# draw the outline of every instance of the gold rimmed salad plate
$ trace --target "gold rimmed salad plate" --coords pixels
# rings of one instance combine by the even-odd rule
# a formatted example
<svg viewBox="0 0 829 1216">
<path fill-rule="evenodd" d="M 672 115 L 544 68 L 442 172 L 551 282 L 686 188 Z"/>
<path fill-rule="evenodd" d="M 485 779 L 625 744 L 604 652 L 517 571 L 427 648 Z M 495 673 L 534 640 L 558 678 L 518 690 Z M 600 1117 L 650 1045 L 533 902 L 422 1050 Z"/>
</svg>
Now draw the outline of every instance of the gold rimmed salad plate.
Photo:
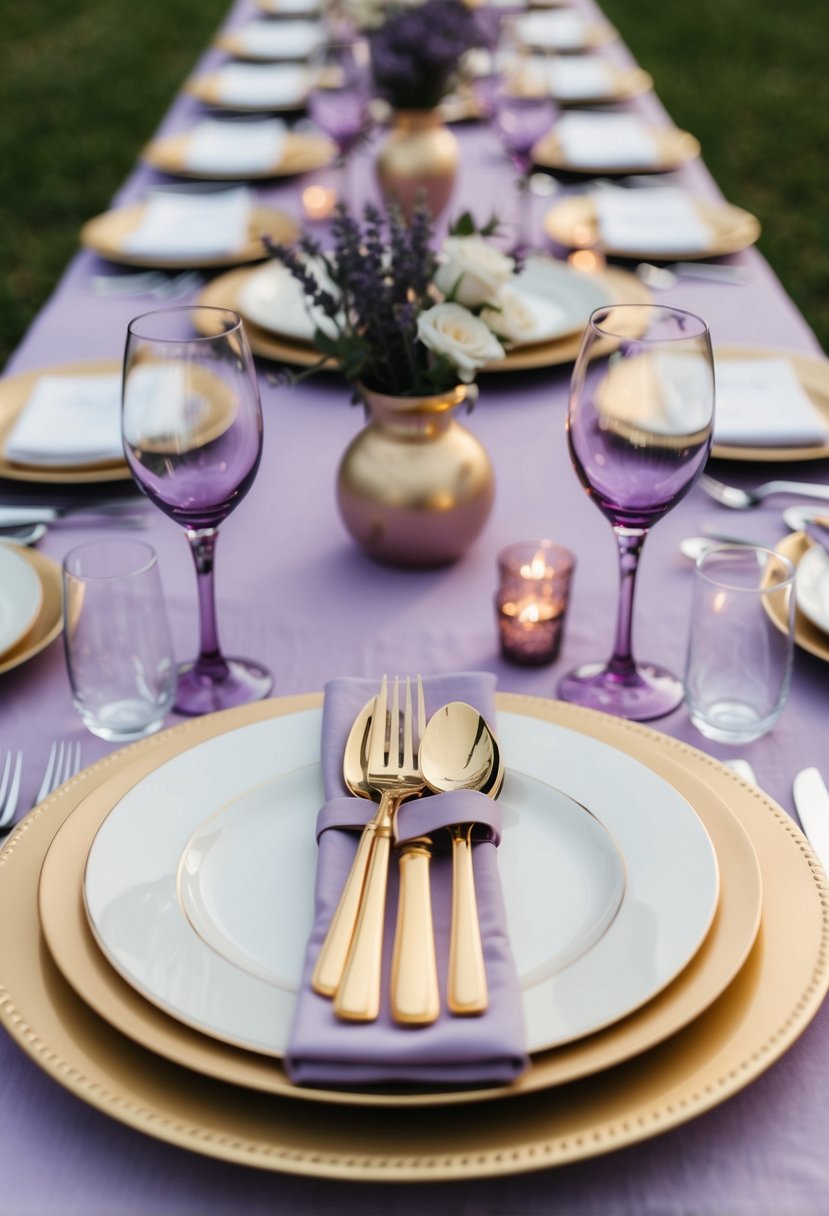
<svg viewBox="0 0 829 1216">
<path fill-rule="evenodd" d="M 736 975 L 754 941 L 760 915 L 761 887 L 758 864 L 750 841 L 723 801 L 701 782 L 687 774 L 682 788 L 712 839 L 721 875 L 720 897 L 712 928 L 689 965 L 664 991 L 637 1011 L 604 1031 L 554 1050 L 535 1054 L 530 1072 L 508 1090 L 434 1093 L 366 1093 L 297 1088 L 287 1081 L 281 1062 L 208 1038 L 144 1000 L 108 963 L 96 945 L 80 899 L 85 859 L 97 829 L 124 787 L 124 776 L 104 783 L 72 813 L 51 844 L 40 877 L 40 905 L 43 930 L 60 971 L 87 1003 L 118 1030 L 161 1055 L 199 1072 L 261 1090 L 307 1100 L 363 1105 L 437 1105 L 508 1096 L 568 1082 L 625 1060 L 678 1031 L 712 1003 Z M 127 778 L 140 776 L 142 767 L 133 765 Z M 218 850 L 215 833 L 207 851 Z M 211 820 L 204 826 L 209 838 Z"/>
<path fill-rule="evenodd" d="M 550 238 L 562 246 L 573 248 L 588 247 L 610 256 L 624 257 L 635 260 L 646 260 L 655 256 L 654 248 L 617 248 L 602 241 L 594 195 L 580 195 L 564 199 L 554 205 L 546 214 L 543 222 L 545 231 Z M 670 260 L 693 260 L 726 255 L 740 251 L 754 244 L 760 235 L 760 222 L 748 212 L 727 203 L 714 203 L 694 198 L 693 206 L 698 218 L 710 234 L 709 242 L 704 249 L 671 250 Z"/>
<path fill-rule="evenodd" d="M 258 62 L 306 61 L 325 38 L 324 32 L 320 22 L 309 18 L 299 17 L 276 22 L 256 18 L 234 30 L 221 33 L 216 39 L 214 45 L 219 49 L 237 58 Z"/>
<path fill-rule="evenodd" d="M 30 630 L 38 616 L 42 605 L 43 595 L 41 580 L 33 567 L 15 545 L 0 544 L 0 661 Z"/>
<path fill-rule="evenodd" d="M 519 17 L 516 26 L 516 36 L 523 45 L 531 49 L 562 54 L 575 53 L 599 48 L 617 40 L 619 36 L 617 30 L 606 20 L 594 21 L 585 18 L 571 8 L 558 8 L 553 12 L 534 10 Z"/>
<path fill-rule="evenodd" d="M 732 359 L 745 360 L 787 360 L 805 392 L 829 426 L 829 360 L 790 350 L 729 345 L 715 347 L 715 361 Z M 723 444 L 714 442 L 710 455 L 726 460 L 772 463 L 798 462 L 829 458 L 829 442 L 808 445 L 774 446 L 759 446 Z"/>
<path fill-rule="evenodd" d="M 623 69 L 606 63 L 606 84 L 576 96 L 572 90 L 567 91 L 556 87 L 555 80 L 551 81 L 550 95 L 558 106 L 585 106 L 609 104 L 631 100 L 653 89 L 653 78 L 640 67 Z M 443 121 L 448 123 L 463 122 L 485 117 L 483 107 L 475 92 L 473 84 L 464 83 L 442 101 L 439 108 Z"/>
<path fill-rule="evenodd" d="M 130 472 L 124 460 L 109 463 L 52 465 L 28 465 L 8 460 L 5 454 L 6 442 L 19 415 L 26 405 L 39 379 L 44 376 L 109 376 L 121 371 L 121 361 L 101 360 L 50 366 L 0 379 L 0 476 L 14 480 L 63 485 L 96 483 L 130 479 Z"/>
<path fill-rule="evenodd" d="M 134 266 L 178 269 L 224 267 L 262 260 L 268 255 L 262 240 L 264 236 L 281 243 L 290 243 L 298 237 L 299 229 L 295 222 L 284 212 L 257 207 L 251 209 L 246 241 L 240 247 L 226 252 L 200 256 L 180 255 L 165 251 L 154 255 L 131 252 L 124 244 L 127 237 L 138 229 L 146 213 L 146 203 L 137 203 L 114 209 L 90 220 L 81 228 L 80 239 L 82 244 L 100 256 L 111 261 Z"/>
<path fill-rule="evenodd" d="M 802 590 L 796 597 L 795 620 L 795 641 L 798 646 L 819 658 L 829 662 L 829 634 L 804 612 L 802 607 L 803 595 Z M 808 558 L 810 565 L 815 559 L 808 556 L 817 547 L 804 532 L 794 532 L 782 539 L 775 547 L 776 551 L 791 560 L 796 570 L 796 584 L 799 573 L 802 582 L 801 564 Z M 774 607 L 770 602 L 768 610 L 782 628 L 786 629 L 787 623 L 776 616 Z M 812 579 L 812 572 L 807 571 L 808 577 Z M 818 553 L 818 560 L 822 560 Z"/>
<path fill-rule="evenodd" d="M 688 132 L 675 128 L 648 126 L 643 129 L 648 136 L 654 152 L 653 157 L 621 163 L 612 160 L 603 162 L 597 158 L 595 163 L 575 163 L 569 159 L 558 137 L 554 128 L 535 145 L 533 152 L 534 163 L 544 168 L 583 175 L 621 176 L 668 172 L 677 169 L 700 154 L 700 142 Z"/>
<path fill-rule="evenodd" d="M 180 1020 L 233 1045 L 280 1057 L 285 1053 L 313 917 L 316 811 L 325 800 L 319 762 L 321 715 L 312 712 L 282 717 L 208 741 L 156 769 L 124 795 L 100 827 L 87 858 L 83 888 L 90 927 L 111 965 L 145 997 Z M 504 823 L 499 866 L 530 1051 L 541 1051 L 593 1033 L 642 1005 L 675 978 L 693 956 L 708 932 L 718 901 L 718 869 L 709 837 L 685 799 L 647 768 L 600 743 L 535 720 L 499 714 L 499 744 L 509 764 L 500 801 Z M 661 925 L 658 943 L 640 929 L 650 920 Z"/>
<path fill-rule="evenodd" d="M 319 704 L 316 698 L 285 698 L 195 720 L 116 753 L 83 772 L 24 819 L 0 854 L 0 933 L 4 937 L 0 968 L 0 1016 L 9 1033 L 37 1065 L 87 1103 L 140 1131 L 193 1151 L 253 1167 L 320 1177 L 403 1182 L 493 1176 L 548 1168 L 614 1150 L 668 1130 L 714 1107 L 755 1079 L 787 1050 L 819 1009 L 829 984 L 829 895 L 823 870 L 793 821 L 760 790 L 745 784 L 705 754 L 647 728 L 568 705 L 526 697 L 499 697 L 499 709 L 536 717 L 593 736 L 644 761 L 693 798 L 689 777 L 724 800 L 753 843 L 763 877 L 763 928 L 738 976 L 712 1006 L 662 1045 L 597 1076 L 503 1101 L 468 1104 L 461 1120 L 453 1110 L 353 1108 L 345 1120 L 332 1108 L 330 1118 L 319 1104 L 297 1102 L 195 1074 L 134 1043 L 97 1016 L 63 980 L 42 940 L 37 907 L 37 880 L 49 843 L 77 805 L 109 779 L 132 786 L 129 765 L 148 766 L 218 733 Z M 792 949 L 791 924 L 798 924 L 797 949 Z"/>
<path fill-rule="evenodd" d="M 511 347 L 504 359 L 487 365 L 486 372 L 504 372 L 535 369 L 567 363 L 575 359 L 580 347 L 582 331 L 592 310 L 606 303 L 649 303 L 651 298 L 649 290 L 636 276 L 625 271 L 609 268 L 599 274 L 576 271 L 563 262 L 550 258 L 539 257 L 528 260 L 527 280 L 552 301 L 570 296 L 570 308 L 574 298 L 578 303 L 569 332 L 553 340 Z M 206 285 L 199 298 L 199 304 L 233 308 L 242 312 L 249 341 L 254 354 L 280 362 L 306 367 L 320 363 L 322 357 L 309 340 L 271 330 L 245 315 L 243 302 L 256 269 L 242 268 L 219 276 Z M 304 321 L 304 316 L 295 309 L 291 322 Z M 538 275 L 529 275 L 534 265 L 539 267 Z"/>
<path fill-rule="evenodd" d="M 193 136 L 187 132 L 162 138 L 149 144 L 142 153 L 143 159 L 154 168 L 171 175 L 192 179 L 224 181 L 257 180 L 302 174 L 323 168 L 332 163 L 336 155 L 336 147 L 326 136 L 312 132 L 300 133 L 288 131 L 279 158 L 272 163 L 261 168 L 242 170 L 224 168 L 219 164 L 212 168 L 191 168 L 188 164 L 188 154 Z"/>
<path fill-rule="evenodd" d="M 40 601 L 37 611 L 25 632 L 7 649 L 0 656 L 0 675 L 21 665 L 39 653 L 60 635 L 63 627 L 61 569 L 57 563 L 34 549 L 21 548 L 14 551 L 38 579 L 40 590 Z"/>
</svg>

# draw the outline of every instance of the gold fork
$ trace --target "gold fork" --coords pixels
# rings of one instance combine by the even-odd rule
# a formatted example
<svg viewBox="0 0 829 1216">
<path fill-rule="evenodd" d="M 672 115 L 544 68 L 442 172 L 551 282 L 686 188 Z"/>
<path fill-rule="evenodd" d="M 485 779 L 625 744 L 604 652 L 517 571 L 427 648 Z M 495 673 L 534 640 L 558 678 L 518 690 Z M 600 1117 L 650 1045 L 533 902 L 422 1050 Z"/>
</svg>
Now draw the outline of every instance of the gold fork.
<svg viewBox="0 0 829 1216">
<path fill-rule="evenodd" d="M 411 680 L 406 679 L 403 712 L 401 718 L 399 677 L 394 678 L 390 713 L 388 709 L 387 679 L 384 675 L 375 703 L 368 747 L 367 781 L 369 785 L 381 794 L 371 855 L 363 893 L 361 908 L 342 979 L 334 1000 L 334 1012 L 343 1019 L 355 1021 L 374 1021 L 379 1015 L 383 940 L 388 869 L 394 816 L 401 802 L 422 792 L 425 786 L 415 754 Z"/>
</svg>

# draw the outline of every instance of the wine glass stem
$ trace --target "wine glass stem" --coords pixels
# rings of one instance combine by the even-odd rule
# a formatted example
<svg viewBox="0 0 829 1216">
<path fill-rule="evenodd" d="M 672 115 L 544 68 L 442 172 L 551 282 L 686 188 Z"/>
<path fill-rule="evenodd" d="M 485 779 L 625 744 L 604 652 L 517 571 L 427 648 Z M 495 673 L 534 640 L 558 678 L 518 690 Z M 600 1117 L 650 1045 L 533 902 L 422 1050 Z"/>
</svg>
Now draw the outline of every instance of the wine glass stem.
<svg viewBox="0 0 829 1216">
<path fill-rule="evenodd" d="M 515 248 L 515 253 L 522 253 L 531 248 L 532 235 L 531 228 L 532 199 L 530 188 L 530 179 L 529 167 L 521 171 L 517 179 L 518 199 L 518 213 L 517 234 Z"/>
<path fill-rule="evenodd" d="M 632 623 L 636 576 L 640 557 L 646 536 L 646 531 L 621 527 L 614 527 L 619 553 L 620 582 L 615 639 L 613 653 L 608 665 L 609 671 L 622 676 L 635 673 L 635 665 L 632 654 Z"/>
<path fill-rule="evenodd" d="M 198 593 L 200 642 L 198 657 L 192 667 L 196 675 L 212 682 L 220 681 L 228 676 L 228 667 L 220 651 L 216 615 L 214 585 L 214 553 L 219 531 L 215 527 L 195 530 L 188 529 L 186 533 L 196 567 Z"/>
</svg>

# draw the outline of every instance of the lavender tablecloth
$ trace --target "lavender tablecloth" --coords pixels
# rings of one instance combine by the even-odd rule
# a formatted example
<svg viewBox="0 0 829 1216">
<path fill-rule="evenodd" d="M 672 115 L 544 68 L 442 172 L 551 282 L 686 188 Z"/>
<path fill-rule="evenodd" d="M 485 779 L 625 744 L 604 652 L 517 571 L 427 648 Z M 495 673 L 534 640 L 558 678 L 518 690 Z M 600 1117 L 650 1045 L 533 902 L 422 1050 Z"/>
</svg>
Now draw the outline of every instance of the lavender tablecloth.
<svg viewBox="0 0 829 1216">
<path fill-rule="evenodd" d="M 408 572 L 373 566 L 350 542 L 337 515 L 333 480 L 339 456 L 361 422 L 338 379 L 322 377 L 297 387 L 273 387 L 262 366 L 265 453 L 255 487 L 222 529 L 217 562 L 220 627 L 226 651 L 252 654 L 272 667 L 276 695 L 319 690 L 332 675 L 377 676 L 385 670 L 436 673 L 452 669 L 489 669 L 503 690 L 552 697 L 558 676 L 580 661 L 603 656 L 611 644 L 616 586 L 615 545 L 606 522 L 582 494 L 568 461 L 563 431 L 568 368 L 484 377 L 479 405 L 469 423 L 493 457 L 497 481 L 496 507 L 484 534 L 463 560 L 447 570 Z M 4 1103 L 4 1160 L 0 1212 L 15 1216 L 178 1213 L 415 1212 L 427 1203 L 462 1213 L 565 1213 L 581 1216 L 824 1213 L 829 1207 L 829 1164 L 825 1150 L 825 1095 L 829 1090 L 829 1015 L 824 1008 L 797 1044 L 749 1089 L 676 1132 L 597 1160 L 521 1177 L 420 1188 L 317 1182 L 235 1167 L 158 1143 L 110 1120 L 54 1084 L 7 1036 L 0 1036 L 0 1073 Z M 554 668 L 523 671 L 499 658 L 493 613 L 496 552 L 506 543 L 546 535 L 574 549 L 580 558 L 562 654 Z M 778 503 L 741 517 L 717 507 L 697 489 L 656 528 L 646 547 L 638 595 L 635 638 L 639 655 L 682 669 L 689 607 L 690 566 L 677 552 L 678 539 L 713 523 L 769 543 L 784 534 Z M 91 254 L 79 253 L 7 366 L 7 374 L 76 359 L 120 357 L 127 320 L 158 303 L 150 299 L 101 299 L 90 292 L 90 275 L 105 268 Z M 747 343 L 818 352 L 816 339 L 758 252 L 735 257 L 751 274 L 745 287 L 686 281 L 659 296 L 707 317 L 715 343 Z M 23 795 L 32 798 L 51 737 L 82 738 L 87 763 L 111 750 L 84 732 L 72 706 L 59 643 L 0 681 L 0 740 L 27 752 Z M 790 703 L 773 733 L 744 750 L 764 787 L 791 812 L 790 779 L 799 768 L 826 759 L 827 667 L 798 651 Z M 470 207 L 484 220 L 495 203 L 505 220 L 513 203 L 509 170 L 490 134 L 481 127 L 460 129 L 463 166 L 452 211 Z M 176 526 L 155 514 L 146 535 L 158 551 L 177 654 L 189 658 L 195 647 L 195 586 L 185 542 Z M 682 708 L 656 726 L 723 759 L 730 749 L 701 740 Z M 258 191 L 261 197 L 299 216 L 299 191 L 294 181 Z M 711 198 L 719 194 L 701 162 L 676 173 L 676 180 Z M 41 548 L 57 559 L 90 531 L 54 529 Z M 200 112 L 195 102 L 179 96 L 162 129 L 181 130 Z M 138 167 L 116 201 L 136 199 L 158 175 Z M 779 468 L 785 476 L 827 480 L 828 462 Z M 0 494 L 8 502 L 38 499 L 38 488 L 5 481 Z M 627 108 L 664 123 L 658 100 L 650 95 Z M 757 470 L 722 465 L 721 472 L 749 484 Z M 358 178 L 367 197 L 373 188 L 368 158 Z M 252 11 L 244 0 L 229 18 L 234 25 Z M 619 44 L 605 53 L 625 63 L 627 51 Z M 201 66 L 219 61 L 210 51 Z"/>
</svg>

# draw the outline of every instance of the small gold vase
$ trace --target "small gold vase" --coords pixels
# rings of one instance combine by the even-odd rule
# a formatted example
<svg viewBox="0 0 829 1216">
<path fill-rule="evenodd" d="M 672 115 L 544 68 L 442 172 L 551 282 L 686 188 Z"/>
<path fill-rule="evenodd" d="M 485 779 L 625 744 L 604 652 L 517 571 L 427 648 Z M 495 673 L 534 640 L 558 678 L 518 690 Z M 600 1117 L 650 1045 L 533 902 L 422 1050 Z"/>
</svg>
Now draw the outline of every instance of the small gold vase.
<svg viewBox="0 0 829 1216">
<path fill-rule="evenodd" d="M 351 536 L 370 556 L 384 563 L 414 567 L 443 565 L 459 558 L 478 536 L 489 517 L 494 498 L 494 478 L 490 460 L 482 444 L 453 418 L 455 410 L 466 398 L 470 386 L 462 385 L 444 393 L 420 398 L 386 396 L 360 387 L 370 417 L 368 425 L 351 442 L 340 463 L 336 492 L 341 516 Z"/>
<path fill-rule="evenodd" d="M 455 136 L 442 121 L 437 110 L 403 110 L 394 112 L 392 130 L 377 156 L 376 168 L 379 185 L 385 197 L 396 201 L 407 217 L 411 215 L 419 193 L 423 192 L 431 217 L 436 217 L 444 210 L 452 194 L 459 162 L 459 145 Z"/>
</svg>

